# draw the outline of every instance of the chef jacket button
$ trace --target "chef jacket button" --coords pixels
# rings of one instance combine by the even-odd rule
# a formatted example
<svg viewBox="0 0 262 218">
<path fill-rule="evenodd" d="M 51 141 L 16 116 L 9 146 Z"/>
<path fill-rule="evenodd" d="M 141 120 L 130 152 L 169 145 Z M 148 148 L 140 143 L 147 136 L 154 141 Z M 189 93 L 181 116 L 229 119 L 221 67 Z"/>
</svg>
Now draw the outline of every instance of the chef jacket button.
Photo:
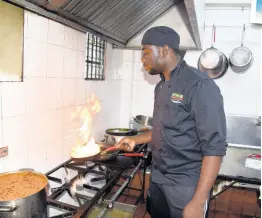
<svg viewBox="0 0 262 218">
<path fill-rule="evenodd" d="M 159 152 L 162 153 L 162 149 L 159 149 Z"/>
<path fill-rule="evenodd" d="M 163 174 L 166 174 L 166 171 L 165 170 L 161 170 L 162 175 Z"/>
<path fill-rule="evenodd" d="M 157 170 L 157 166 L 155 164 L 154 169 Z"/>
</svg>

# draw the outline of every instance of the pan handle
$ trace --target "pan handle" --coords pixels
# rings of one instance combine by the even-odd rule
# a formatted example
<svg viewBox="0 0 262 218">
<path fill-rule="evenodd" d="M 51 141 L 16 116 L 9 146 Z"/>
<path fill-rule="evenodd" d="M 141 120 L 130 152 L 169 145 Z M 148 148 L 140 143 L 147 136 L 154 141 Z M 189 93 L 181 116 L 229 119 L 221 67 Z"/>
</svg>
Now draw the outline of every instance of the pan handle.
<svg viewBox="0 0 262 218">
<path fill-rule="evenodd" d="M 212 49 L 214 46 L 214 44 L 216 40 L 216 27 L 217 26 L 213 25 L 212 32 L 211 45 Z"/>
<path fill-rule="evenodd" d="M 119 154 L 119 156 L 123 156 L 132 157 L 144 157 L 144 154 L 139 154 L 141 153 L 137 154 L 139 153 L 126 153 L 124 154 Z"/>
<path fill-rule="evenodd" d="M 244 23 L 243 28 L 241 42 L 241 47 L 243 47 L 244 37 L 245 32 L 246 28 Z"/>
<path fill-rule="evenodd" d="M 0 212 L 11 212 L 17 209 L 17 205 L 13 205 L 3 206 L 1 204 L 0 208 Z"/>
</svg>

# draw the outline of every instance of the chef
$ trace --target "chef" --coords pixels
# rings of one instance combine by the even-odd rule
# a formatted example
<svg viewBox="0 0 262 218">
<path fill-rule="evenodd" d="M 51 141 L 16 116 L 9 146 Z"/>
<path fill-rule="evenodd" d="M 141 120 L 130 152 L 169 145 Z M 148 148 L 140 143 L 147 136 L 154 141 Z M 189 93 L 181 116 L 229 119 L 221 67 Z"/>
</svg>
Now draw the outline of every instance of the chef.
<svg viewBox="0 0 262 218">
<path fill-rule="evenodd" d="M 206 73 L 201 72 L 197 69 L 188 65 L 179 55 L 180 36 L 171 28 L 163 26 L 157 26 L 146 31 L 142 40 L 142 61 L 144 69 L 151 75 L 160 75 L 161 81 L 156 85 L 155 90 L 153 121 L 153 126 L 152 131 L 131 137 L 124 138 L 116 145 L 124 150 L 132 151 L 136 144 L 150 143 L 152 150 L 152 162 L 153 166 L 152 170 L 150 187 L 151 203 L 151 212 L 152 218 L 204 218 L 206 206 L 210 191 L 218 174 L 220 167 L 222 158 L 226 153 L 226 122 L 223 103 L 223 98 L 218 87 L 212 79 L 208 77 Z"/>
</svg>

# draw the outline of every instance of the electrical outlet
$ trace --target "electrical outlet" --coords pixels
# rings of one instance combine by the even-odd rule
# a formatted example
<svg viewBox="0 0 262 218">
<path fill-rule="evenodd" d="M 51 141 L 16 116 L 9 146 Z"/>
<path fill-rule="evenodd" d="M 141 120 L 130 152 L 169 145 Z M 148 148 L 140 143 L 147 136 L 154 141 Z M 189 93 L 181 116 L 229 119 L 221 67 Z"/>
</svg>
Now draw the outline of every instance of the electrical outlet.
<svg viewBox="0 0 262 218">
<path fill-rule="evenodd" d="M 2 158 L 8 156 L 8 147 L 7 146 L 5 147 L 0 148 L 0 158 Z"/>
</svg>

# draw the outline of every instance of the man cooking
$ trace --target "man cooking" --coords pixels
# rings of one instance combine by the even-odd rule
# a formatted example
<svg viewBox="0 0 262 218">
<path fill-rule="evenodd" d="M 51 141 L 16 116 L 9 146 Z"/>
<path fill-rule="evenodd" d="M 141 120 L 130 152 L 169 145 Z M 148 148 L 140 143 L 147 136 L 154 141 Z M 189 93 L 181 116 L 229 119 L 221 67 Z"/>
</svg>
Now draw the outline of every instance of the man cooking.
<svg viewBox="0 0 262 218">
<path fill-rule="evenodd" d="M 155 86 L 155 96 L 153 118 L 153 126 L 152 130 L 144 134 L 124 138 L 116 145 L 127 151 L 132 151 L 136 144 L 150 143 L 152 150 L 152 170 L 150 187 L 151 203 L 151 212 L 152 218 L 178 218 L 182 217 L 187 218 L 203 218 L 205 215 L 205 210 L 210 191 L 219 171 L 222 158 L 226 153 L 226 122 L 223 104 L 223 99 L 219 89 L 215 82 L 204 73 L 188 65 L 179 55 L 179 49 L 180 37 L 174 30 L 168 27 L 158 26 L 147 30 L 142 39 L 142 60 L 144 69 L 151 75 L 160 75 L 161 81 Z"/>
</svg>

